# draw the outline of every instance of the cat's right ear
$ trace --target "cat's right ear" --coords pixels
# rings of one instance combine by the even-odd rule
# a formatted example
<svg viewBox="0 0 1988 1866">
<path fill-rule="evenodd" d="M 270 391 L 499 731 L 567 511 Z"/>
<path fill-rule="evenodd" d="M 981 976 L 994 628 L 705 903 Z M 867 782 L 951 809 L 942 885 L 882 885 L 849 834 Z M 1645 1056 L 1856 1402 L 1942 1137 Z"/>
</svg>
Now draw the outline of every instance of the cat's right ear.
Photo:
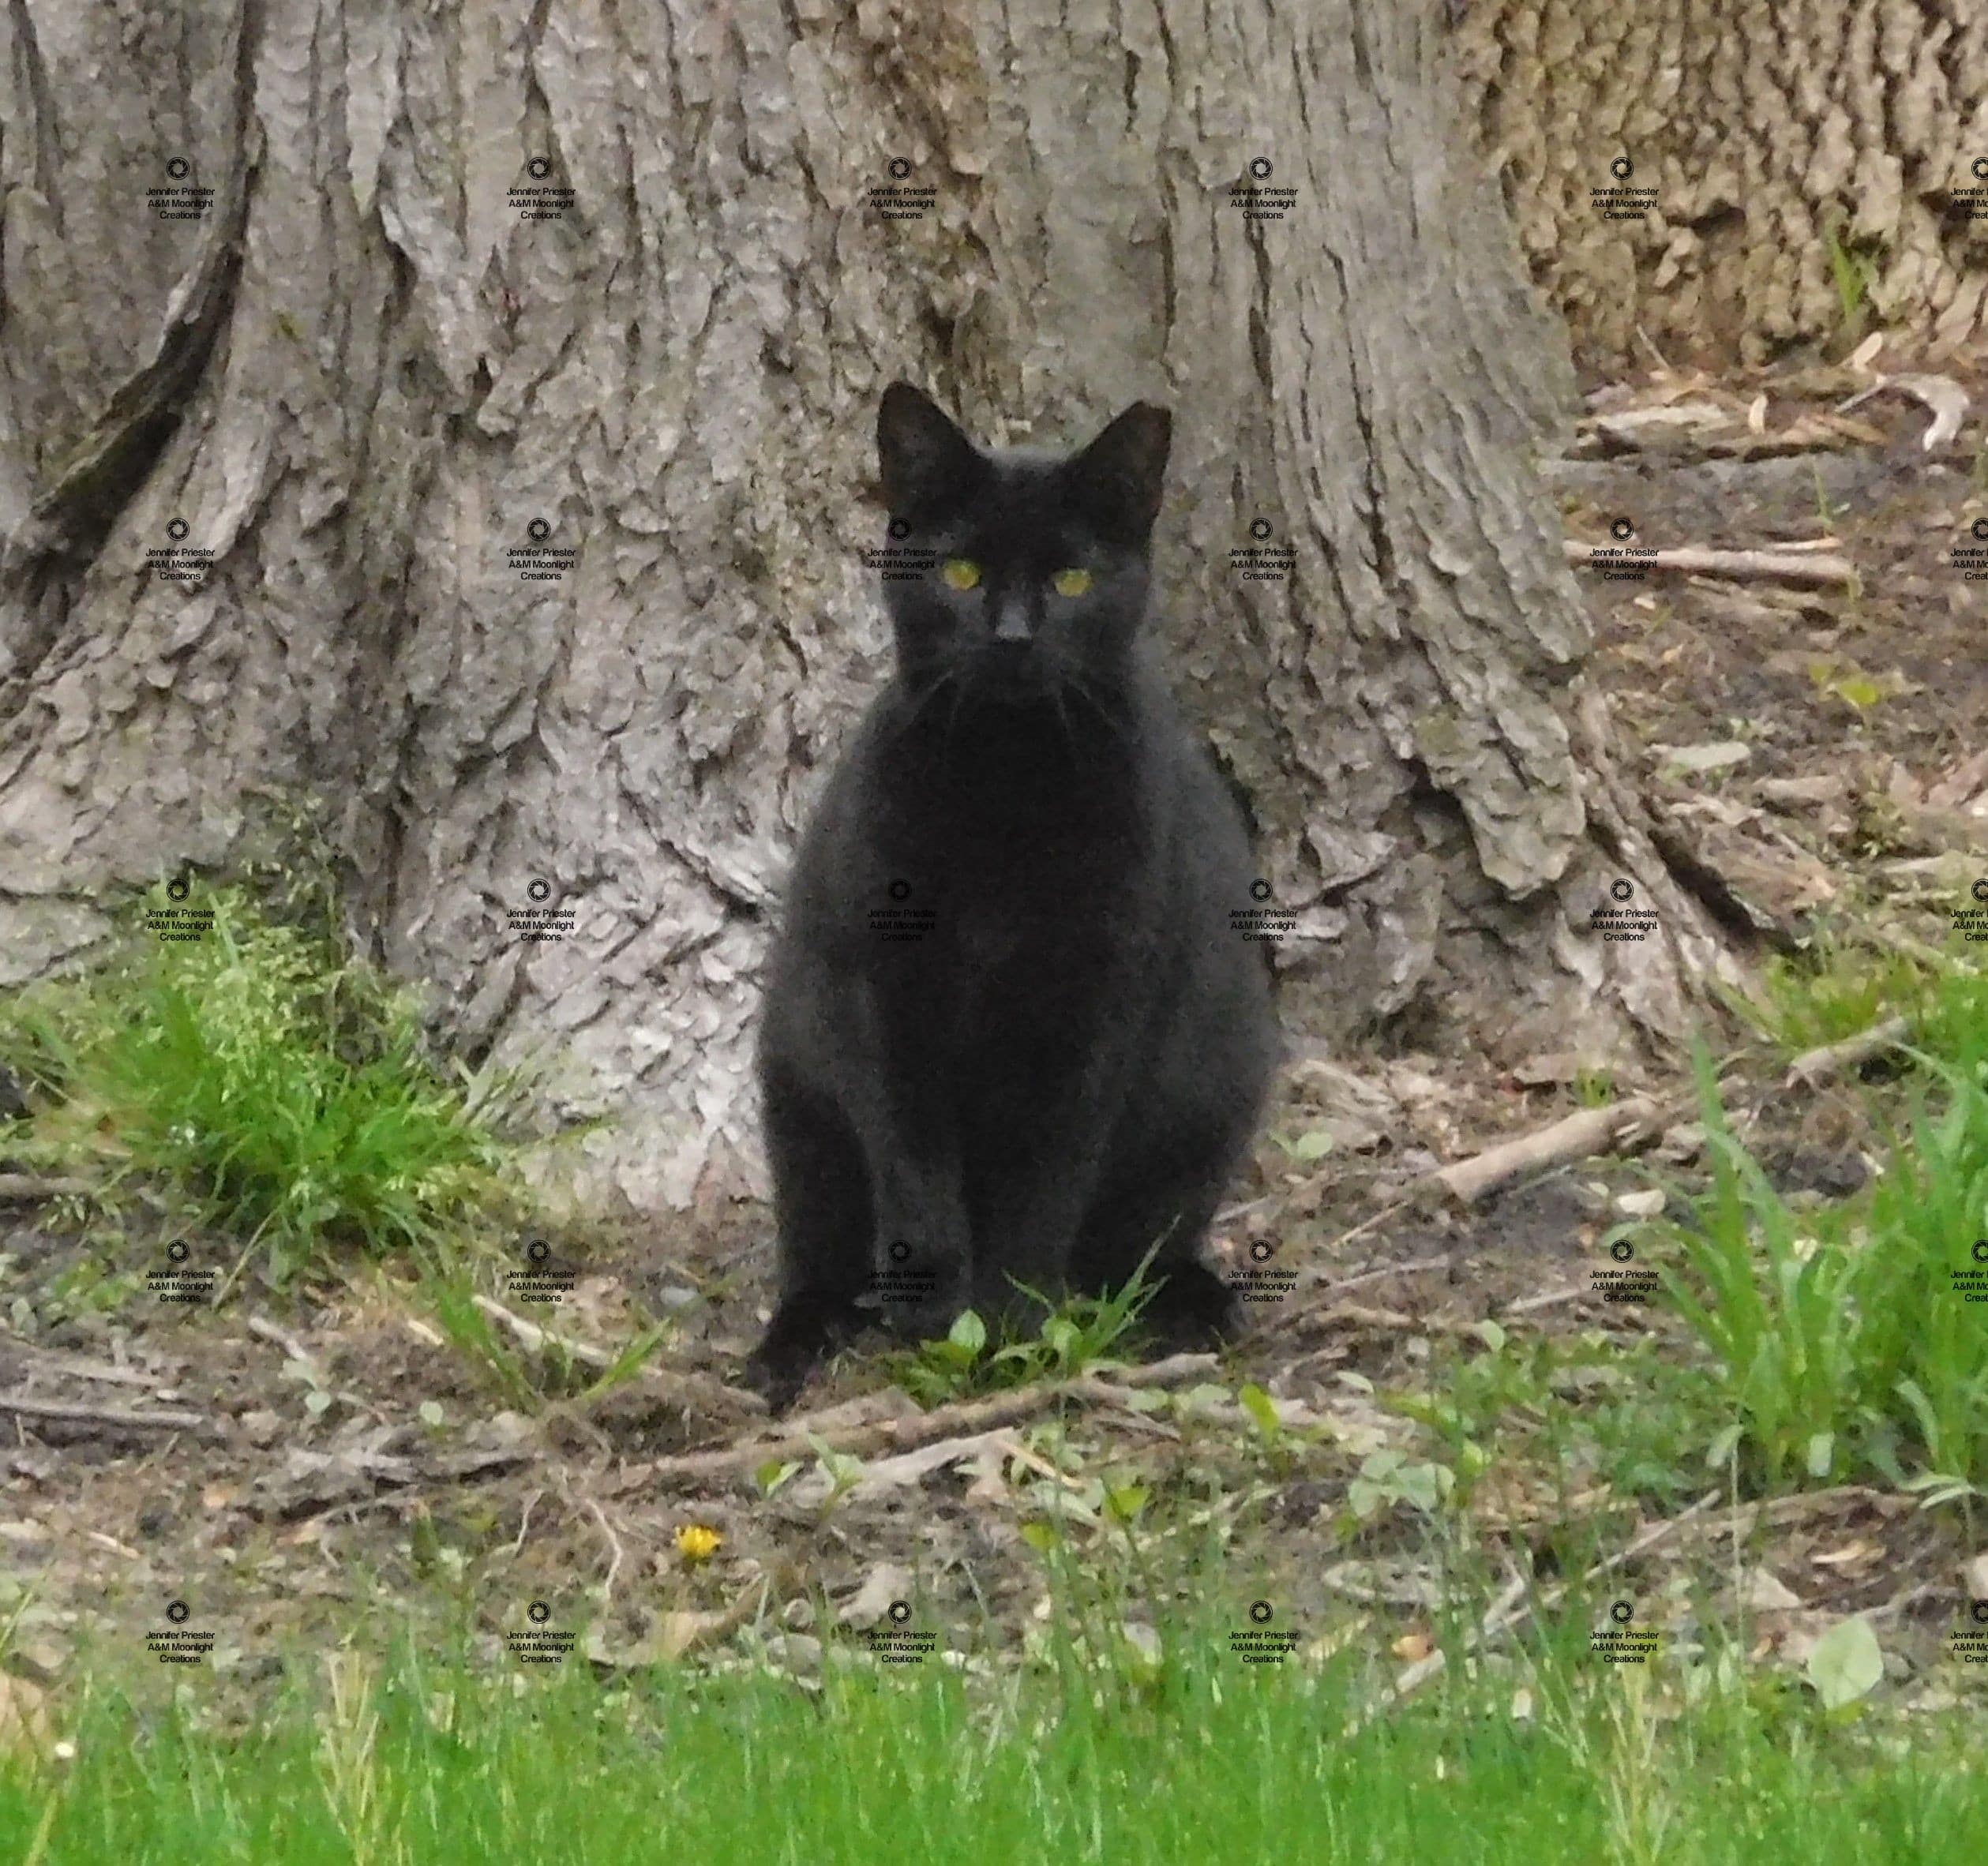
<svg viewBox="0 0 1988 1866">
<path fill-rule="evenodd" d="M 885 503 L 891 515 L 916 521 L 934 515 L 962 500 L 982 473 L 985 463 L 966 437 L 927 395 L 908 382 L 898 380 L 885 390 L 879 410 L 877 434 L 880 476 Z"/>
</svg>

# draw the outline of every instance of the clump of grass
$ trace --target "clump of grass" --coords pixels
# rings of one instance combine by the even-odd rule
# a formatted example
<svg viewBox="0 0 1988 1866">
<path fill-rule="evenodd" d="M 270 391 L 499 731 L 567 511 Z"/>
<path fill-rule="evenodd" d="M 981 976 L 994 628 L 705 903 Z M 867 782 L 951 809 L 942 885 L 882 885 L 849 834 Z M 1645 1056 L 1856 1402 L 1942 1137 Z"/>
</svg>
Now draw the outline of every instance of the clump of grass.
<svg viewBox="0 0 1988 1866">
<path fill-rule="evenodd" d="M 1761 969 L 1758 992 L 1750 999 L 1733 1001 L 1735 1010 L 1765 1036 L 1791 1055 L 1856 1036 L 1893 1015 L 1919 1016 L 1934 1006 L 1941 992 L 1964 989 L 1971 974 L 1957 967 L 1948 976 L 1910 954 L 1874 950 L 1825 936 L 1799 957 L 1772 956 Z"/>
<path fill-rule="evenodd" d="M 184 941 L 137 940 L 88 976 L 31 986 L 0 1005 L 0 1059 L 28 1090 L 32 1113 L 6 1140 L 10 1155 L 45 1169 L 84 1175 L 113 1205 L 126 1181 L 143 1179 L 178 1197 L 204 1221 L 264 1250 L 272 1280 L 280 1283 L 334 1248 L 431 1248 L 471 1214 L 514 1209 L 507 1149 L 491 1125 L 520 1085 L 515 1075 L 449 1074 L 428 1053 L 414 995 L 336 950 L 327 932 L 272 920 L 241 890 L 194 887 L 180 912 L 212 911 L 204 936 Z"/>
<path fill-rule="evenodd" d="M 1959 1491 L 1988 1482 L 1988 1353 L 1979 1307 L 1969 1307 L 1955 1275 L 1972 1266 L 1975 1243 L 1988 1235 L 1988 995 L 1979 980 L 1957 972 L 1941 981 L 1920 1016 L 1915 1111 L 1888 1141 L 1881 1173 L 1856 1197 L 1815 1212 L 1798 1211 L 1784 1201 L 1727 1122 L 1709 1062 L 1699 1061 L 1700 1094 L 1713 1182 L 1686 1222 L 1649 1227 L 1674 1244 L 1687 1273 L 1664 1272 L 1671 1300 L 1710 1354 L 1731 1417 L 1727 1441 L 1754 1481 L 1776 1486 L 1795 1476 L 1828 1483 L 1874 1473 L 1892 1484 L 1938 1479 Z"/>
</svg>

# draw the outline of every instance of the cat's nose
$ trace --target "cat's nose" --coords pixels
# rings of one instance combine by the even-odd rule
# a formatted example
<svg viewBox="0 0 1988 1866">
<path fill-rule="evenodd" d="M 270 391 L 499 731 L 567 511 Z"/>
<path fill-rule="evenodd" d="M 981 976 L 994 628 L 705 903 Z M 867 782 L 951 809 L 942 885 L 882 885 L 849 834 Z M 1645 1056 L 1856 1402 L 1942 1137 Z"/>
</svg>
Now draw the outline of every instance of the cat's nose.
<svg viewBox="0 0 1988 1866">
<path fill-rule="evenodd" d="M 997 642 L 1026 645 L 1032 638 L 1032 628 L 1026 604 L 1018 600 L 1011 598 L 1002 603 L 997 612 L 993 639 Z"/>
</svg>

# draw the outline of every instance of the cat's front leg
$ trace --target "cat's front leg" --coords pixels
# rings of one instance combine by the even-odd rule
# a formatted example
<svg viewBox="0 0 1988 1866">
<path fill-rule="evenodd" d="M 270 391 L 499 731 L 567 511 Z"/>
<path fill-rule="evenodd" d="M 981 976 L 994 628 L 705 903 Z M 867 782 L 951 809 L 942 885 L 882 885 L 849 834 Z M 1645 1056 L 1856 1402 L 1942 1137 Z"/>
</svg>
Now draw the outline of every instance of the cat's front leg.
<svg viewBox="0 0 1988 1866">
<path fill-rule="evenodd" d="M 868 1163 L 874 1220 L 873 1284 L 883 1320 L 897 1332 L 913 1337 L 943 1334 L 970 1296 L 973 1244 L 964 1196 L 958 1130 L 943 1056 L 942 1009 L 910 977 L 861 980 L 851 995 L 847 1014 L 844 1100 Z"/>
<path fill-rule="evenodd" d="M 1111 1131 L 1125 1100 L 1123 1045 L 1093 1028 L 1066 1032 L 1073 1054 L 1067 1071 L 1041 1070 L 1026 1093 L 983 1101 L 964 1133 L 965 1175 L 971 1224 L 973 1306 L 992 1325 L 1033 1326 L 1042 1319 L 1043 1308 L 1018 1285 L 1056 1302 L 1068 1287 L 1075 1243 L 1095 1194 Z"/>
</svg>

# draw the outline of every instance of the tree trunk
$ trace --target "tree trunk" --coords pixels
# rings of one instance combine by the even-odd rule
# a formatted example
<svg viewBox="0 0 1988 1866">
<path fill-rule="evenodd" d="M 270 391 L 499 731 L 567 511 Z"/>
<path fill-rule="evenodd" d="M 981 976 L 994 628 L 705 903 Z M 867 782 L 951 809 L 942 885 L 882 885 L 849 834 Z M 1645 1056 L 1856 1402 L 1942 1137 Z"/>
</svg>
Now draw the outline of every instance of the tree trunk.
<svg viewBox="0 0 1988 1866">
<path fill-rule="evenodd" d="M 590 0 L 483 0 L 458 9 L 253 0 L 231 21 L 127 28 L 108 4 L 20 0 L 5 14 L 6 662 L 0 745 L 1 934 L 14 979 L 76 957 L 113 929 L 120 892 L 187 862 L 221 869 L 257 845 L 272 797 L 317 799 L 346 864 L 362 935 L 398 972 L 433 983 L 440 1028 L 467 1054 L 561 1058 L 550 1114 L 613 1113 L 570 1183 L 648 1210 L 760 1182 L 748 1066 L 757 969 L 796 826 L 842 734 L 887 665 L 872 579 L 875 401 L 898 373 L 926 380 L 984 441 L 1071 442 L 1141 396 L 1176 411 L 1160 583 L 1180 684 L 1255 800 L 1291 1025 L 1336 1043 L 1378 1030 L 1516 1055 L 1680 1035 L 1693 973 L 1722 961 L 1711 929 L 1669 879 L 1606 755 L 1601 706 L 1580 677 L 1589 631 L 1531 454 L 1571 401 L 1563 336 L 1533 308 L 1497 194 L 1464 142 L 1438 0 L 1012 2 L 1003 8 L 682 0 L 631 13 Z M 1658 917 L 1646 939 L 1607 940 L 1589 919 L 1619 877 Z M 148 186 L 212 186 L 204 218 L 161 219 Z M 529 916 L 570 909 L 564 939 Z"/>
<path fill-rule="evenodd" d="M 1898 332 L 1901 347 L 1941 355 L 1979 335 L 1988 285 L 1988 4 L 1975 0 L 1467 0 L 1457 37 L 1468 104 L 1497 167 L 1536 277 L 1570 322 L 1583 357 L 1610 364 L 1634 351 L 1638 327 L 1673 359 L 1758 362 L 1790 346 L 1855 342 L 1867 318 Z"/>
</svg>

